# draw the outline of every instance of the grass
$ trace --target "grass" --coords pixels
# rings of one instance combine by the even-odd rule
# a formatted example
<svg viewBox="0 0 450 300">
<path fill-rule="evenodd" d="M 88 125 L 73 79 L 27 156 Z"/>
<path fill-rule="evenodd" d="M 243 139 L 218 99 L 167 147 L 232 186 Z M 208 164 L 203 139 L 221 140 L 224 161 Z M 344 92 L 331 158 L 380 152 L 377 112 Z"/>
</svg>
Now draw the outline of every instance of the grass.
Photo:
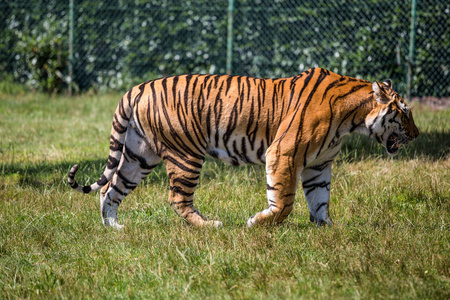
<svg viewBox="0 0 450 300">
<path fill-rule="evenodd" d="M 244 226 L 248 217 L 266 207 L 264 170 L 262 166 L 232 167 L 210 159 L 206 162 L 196 194 L 196 205 L 205 215 L 223 220 L 223 229 L 193 228 L 182 221 L 167 205 L 168 182 L 164 166 L 160 166 L 132 193 L 125 199 L 119 210 L 119 219 L 127 226 L 120 232 L 103 227 L 100 219 L 98 195 L 83 195 L 72 191 L 66 182 L 66 175 L 71 165 L 80 162 L 79 181 L 83 183 L 95 181 L 102 171 L 107 159 L 111 118 L 120 95 L 65 97 L 23 93 L 0 95 L 0 298 L 222 298 L 226 299 L 255 298 L 301 298 L 450 299 L 450 109 L 435 111 L 425 107 L 414 107 L 415 119 L 421 134 L 415 142 L 402 149 L 398 157 L 389 160 L 380 146 L 363 137 L 355 135 L 345 139 L 342 152 L 334 165 L 331 193 L 331 211 L 335 226 L 318 228 L 309 222 L 309 214 L 302 192 L 298 191 L 294 212 L 280 227 L 248 229 Z"/>
</svg>

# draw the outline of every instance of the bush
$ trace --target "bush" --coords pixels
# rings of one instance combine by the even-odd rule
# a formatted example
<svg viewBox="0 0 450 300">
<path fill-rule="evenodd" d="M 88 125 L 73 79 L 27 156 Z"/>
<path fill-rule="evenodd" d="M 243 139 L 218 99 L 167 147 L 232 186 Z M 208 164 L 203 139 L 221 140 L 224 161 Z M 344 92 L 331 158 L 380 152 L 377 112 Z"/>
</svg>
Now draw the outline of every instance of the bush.
<svg viewBox="0 0 450 300">
<path fill-rule="evenodd" d="M 17 42 L 14 48 L 14 52 L 21 58 L 20 62 L 25 64 L 16 67 L 15 73 L 15 77 L 28 86 L 33 89 L 41 91 L 54 93 L 59 92 L 66 88 L 68 79 L 65 76 L 67 66 L 68 54 L 65 48 L 67 44 L 67 38 L 58 32 L 60 27 L 56 20 L 53 18 L 47 20 L 30 31 L 16 31 Z"/>
</svg>

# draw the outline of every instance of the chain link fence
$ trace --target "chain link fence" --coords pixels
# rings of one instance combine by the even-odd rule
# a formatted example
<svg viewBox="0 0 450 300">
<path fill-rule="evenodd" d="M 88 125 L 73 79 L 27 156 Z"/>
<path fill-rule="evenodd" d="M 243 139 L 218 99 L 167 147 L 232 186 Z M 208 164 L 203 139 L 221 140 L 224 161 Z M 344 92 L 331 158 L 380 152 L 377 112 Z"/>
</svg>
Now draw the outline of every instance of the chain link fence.
<svg viewBox="0 0 450 300">
<path fill-rule="evenodd" d="M 90 90 L 125 90 L 143 81 L 163 76 L 187 73 L 227 73 L 265 77 L 290 77 L 312 67 L 319 66 L 341 74 L 372 80 L 392 79 L 401 93 L 419 97 L 450 97 L 450 2 L 439 0 L 410 1 L 392 0 L 348 1 L 306 0 L 302 1 L 284 0 L 231 0 L 213 1 L 209 0 L 181 1 L 170 0 L 100 1 L 71 0 L 65 1 L 49 0 L 17 1 L 0 1 L 1 16 L 0 21 L 0 80 L 14 80 L 43 91 L 63 91 L 73 87 L 75 92 Z"/>
</svg>

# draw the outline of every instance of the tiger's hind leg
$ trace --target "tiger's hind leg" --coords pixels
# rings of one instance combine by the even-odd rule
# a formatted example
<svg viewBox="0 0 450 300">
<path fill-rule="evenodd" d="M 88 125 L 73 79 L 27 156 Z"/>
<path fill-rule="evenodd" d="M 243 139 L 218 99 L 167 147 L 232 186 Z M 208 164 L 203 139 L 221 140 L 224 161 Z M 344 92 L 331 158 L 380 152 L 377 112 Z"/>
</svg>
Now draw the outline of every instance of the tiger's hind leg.
<svg viewBox="0 0 450 300">
<path fill-rule="evenodd" d="M 111 226 L 117 229 L 124 227 L 117 222 L 117 210 L 124 197 L 126 197 L 152 170 L 162 160 L 149 147 L 144 138 L 133 128 L 132 125 L 128 128 L 123 153 L 117 170 L 110 182 L 102 188 L 100 195 L 100 210 L 104 226 Z"/>
<path fill-rule="evenodd" d="M 163 157 L 164 162 L 165 162 L 170 183 L 170 188 L 168 200 L 170 205 L 175 212 L 189 223 L 197 227 L 205 226 L 222 227 L 222 222 L 208 219 L 200 214 L 200 212 L 194 207 L 193 202 L 194 192 L 199 180 L 200 173 L 204 160 L 196 158 L 185 158 L 183 159 L 178 156 L 171 153 L 166 153 Z"/>
</svg>

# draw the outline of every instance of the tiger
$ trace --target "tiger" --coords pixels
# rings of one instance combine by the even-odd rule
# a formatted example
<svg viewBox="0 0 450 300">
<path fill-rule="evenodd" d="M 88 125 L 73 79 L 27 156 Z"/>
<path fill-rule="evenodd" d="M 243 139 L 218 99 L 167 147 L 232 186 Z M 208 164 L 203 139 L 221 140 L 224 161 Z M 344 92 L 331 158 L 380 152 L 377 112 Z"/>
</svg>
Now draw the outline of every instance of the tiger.
<svg viewBox="0 0 450 300">
<path fill-rule="evenodd" d="M 403 98 L 393 90 L 392 81 L 372 82 L 337 74 L 322 68 L 313 68 L 289 78 L 270 79 L 231 75 L 181 75 L 150 80 L 134 87 L 122 97 L 114 113 L 111 132 L 108 161 L 102 175 L 95 183 L 85 186 L 79 185 L 74 178 L 79 166 L 75 165 L 69 170 L 68 181 L 71 187 L 79 192 L 90 193 L 100 189 L 100 208 L 103 224 L 119 229 L 124 226 L 118 222 L 117 210 L 123 200 L 163 159 L 170 184 L 168 201 L 173 210 L 192 226 L 205 226 L 222 227 L 222 222 L 204 217 L 193 205 L 194 192 L 207 154 L 232 165 L 265 164 L 268 207 L 247 219 L 247 227 L 280 224 L 292 211 L 298 183 L 300 179 L 310 215 L 310 221 L 319 225 L 334 224 L 329 212 L 332 163 L 340 151 L 343 136 L 355 132 L 371 137 L 383 146 L 389 155 L 396 155 L 401 145 L 408 144 L 419 135 L 411 110 Z"/>
</svg>

